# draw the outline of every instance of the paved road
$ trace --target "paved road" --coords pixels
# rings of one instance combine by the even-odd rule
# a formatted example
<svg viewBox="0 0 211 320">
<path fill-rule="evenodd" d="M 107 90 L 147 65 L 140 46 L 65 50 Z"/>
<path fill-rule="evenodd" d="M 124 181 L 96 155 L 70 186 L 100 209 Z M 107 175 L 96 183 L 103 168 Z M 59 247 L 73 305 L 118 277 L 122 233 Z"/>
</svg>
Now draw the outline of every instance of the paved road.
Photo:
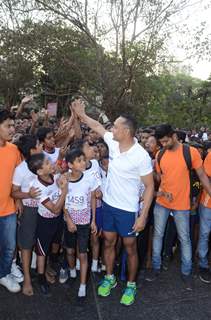
<svg viewBox="0 0 211 320">
<path fill-rule="evenodd" d="M 48 298 L 41 296 L 36 288 L 36 279 L 35 282 L 35 295 L 32 297 L 25 297 L 20 293 L 15 295 L 11 294 L 1 287 L 0 290 L 0 320 L 78 320 L 82 319 L 87 320 L 134 320 L 138 319 L 153 320 L 211 320 L 211 285 L 202 284 L 199 279 L 195 277 L 195 289 L 191 292 L 186 291 L 180 278 L 178 263 L 173 263 L 167 272 L 163 272 L 158 280 L 152 284 L 139 279 L 138 284 L 138 292 L 136 302 L 133 306 L 129 307 L 120 306 L 119 302 L 124 284 L 119 282 L 117 288 L 113 289 L 111 296 L 106 298 L 100 298 L 96 296 L 96 289 L 100 276 L 91 276 L 88 286 L 88 295 L 85 301 L 81 301 L 77 300 L 78 280 L 70 281 L 63 285 L 58 284 L 52 285 L 52 296 Z"/>
</svg>

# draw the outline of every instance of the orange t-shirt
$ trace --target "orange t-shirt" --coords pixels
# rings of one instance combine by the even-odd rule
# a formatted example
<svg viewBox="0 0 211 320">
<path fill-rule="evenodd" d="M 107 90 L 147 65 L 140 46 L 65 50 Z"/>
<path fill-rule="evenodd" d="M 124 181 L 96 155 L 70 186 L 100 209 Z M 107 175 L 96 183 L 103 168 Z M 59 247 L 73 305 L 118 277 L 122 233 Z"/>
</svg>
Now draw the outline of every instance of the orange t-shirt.
<svg viewBox="0 0 211 320">
<path fill-rule="evenodd" d="M 205 189 L 203 189 L 201 196 L 200 203 L 204 206 L 208 208 L 211 208 L 211 198 Z M 211 177 L 211 152 L 209 152 L 206 157 L 204 161 L 204 166 L 203 164 L 205 172 L 210 179 Z"/>
<path fill-rule="evenodd" d="M 161 159 L 160 164 L 160 168 L 156 161 L 156 168 L 157 172 L 161 173 L 161 183 L 159 189 L 159 191 L 167 192 L 172 194 L 174 200 L 170 201 L 163 196 L 158 196 L 156 202 L 159 204 L 167 208 L 175 210 L 190 210 L 190 186 L 189 171 L 186 164 L 183 154 L 183 149 L 182 144 L 174 151 L 170 150 L 166 150 Z M 190 150 L 192 162 L 192 169 L 199 169 L 202 165 L 202 160 L 200 155 L 197 149 L 193 147 L 190 147 Z"/>
<path fill-rule="evenodd" d="M 0 217 L 6 216 L 11 214 L 15 212 L 16 211 L 14 201 L 12 197 L 11 196 L 12 180 L 14 171 L 16 166 L 21 162 L 21 157 L 19 152 L 17 148 L 14 144 L 8 143 L 6 143 L 4 147 L 0 147 Z"/>
</svg>

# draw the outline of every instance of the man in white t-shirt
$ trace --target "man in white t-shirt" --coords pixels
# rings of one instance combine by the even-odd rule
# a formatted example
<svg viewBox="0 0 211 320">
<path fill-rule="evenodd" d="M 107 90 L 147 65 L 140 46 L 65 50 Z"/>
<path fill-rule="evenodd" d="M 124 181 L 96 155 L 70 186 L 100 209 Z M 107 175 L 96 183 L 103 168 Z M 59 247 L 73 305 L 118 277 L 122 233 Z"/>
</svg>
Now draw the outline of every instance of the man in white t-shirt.
<svg viewBox="0 0 211 320">
<path fill-rule="evenodd" d="M 82 122 L 86 123 L 89 127 L 103 137 L 109 148 L 109 165 L 105 190 L 103 197 L 103 215 L 104 249 L 104 255 L 107 273 L 98 289 L 98 295 L 102 296 L 106 296 L 110 295 L 111 289 L 117 285 L 116 279 L 113 273 L 113 269 L 115 257 L 115 245 L 119 234 L 122 238 L 128 257 L 128 280 L 126 289 L 121 299 L 120 303 L 129 306 L 135 301 L 136 287 L 135 279 L 137 271 L 138 261 L 136 242 L 136 233 L 144 229 L 147 219 L 149 209 L 153 198 L 154 188 L 151 161 L 147 152 L 140 146 L 135 138 L 136 124 L 134 120 L 129 116 L 124 115 L 115 120 L 112 132 L 107 132 L 101 124 L 86 115 L 84 105 L 80 100 L 75 100 L 72 104 L 73 109 L 80 118 Z M 144 203 L 142 208 L 141 215 L 137 217 L 139 210 L 139 194 L 141 182 L 145 185 Z"/>
</svg>

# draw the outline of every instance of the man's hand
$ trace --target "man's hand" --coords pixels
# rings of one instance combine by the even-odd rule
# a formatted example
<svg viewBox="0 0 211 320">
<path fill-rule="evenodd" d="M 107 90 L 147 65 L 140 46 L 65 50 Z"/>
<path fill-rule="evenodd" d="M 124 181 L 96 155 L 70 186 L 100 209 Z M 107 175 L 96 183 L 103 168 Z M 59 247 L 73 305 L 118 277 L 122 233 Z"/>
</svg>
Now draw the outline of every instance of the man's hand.
<svg viewBox="0 0 211 320">
<path fill-rule="evenodd" d="M 39 188 L 37 188 L 31 187 L 29 191 L 29 197 L 34 199 L 34 198 L 38 199 L 41 194 L 41 192 Z"/>
<path fill-rule="evenodd" d="M 134 225 L 132 229 L 133 229 L 134 233 L 137 232 L 142 232 L 140 231 L 144 230 L 147 220 L 147 218 L 145 216 L 141 215 L 136 219 L 136 220 Z"/>
<path fill-rule="evenodd" d="M 85 108 L 84 101 L 83 103 L 80 99 L 76 99 L 78 100 L 73 101 L 71 105 L 71 108 L 79 118 L 83 116 L 84 114 L 85 116 Z"/>
</svg>

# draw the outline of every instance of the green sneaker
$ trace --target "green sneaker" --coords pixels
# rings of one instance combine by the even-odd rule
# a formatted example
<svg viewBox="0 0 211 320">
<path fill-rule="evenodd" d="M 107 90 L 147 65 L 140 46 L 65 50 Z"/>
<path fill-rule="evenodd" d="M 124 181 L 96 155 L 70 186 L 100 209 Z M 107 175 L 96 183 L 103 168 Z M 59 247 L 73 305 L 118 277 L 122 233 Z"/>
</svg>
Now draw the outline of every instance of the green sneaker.
<svg viewBox="0 0 211 320">
<path fill-rule="evenodd" d="M 134 284 L 128 284 L 121 299 L 120 303 L 126 306 L 132 305 L 133 304 L 135 300 L 136 290 L 136 285 Z"/>
<path fill-rule="evenodd" d="M 115 287 L 116 287 L 117 284 L 116 277 L 110 277 L 106 275 L 103 279 L 99 287 L 98 288 L 98 295 L 104 297 L 109 296 L 111 292 L 111 289 Z"/>
</svg>

